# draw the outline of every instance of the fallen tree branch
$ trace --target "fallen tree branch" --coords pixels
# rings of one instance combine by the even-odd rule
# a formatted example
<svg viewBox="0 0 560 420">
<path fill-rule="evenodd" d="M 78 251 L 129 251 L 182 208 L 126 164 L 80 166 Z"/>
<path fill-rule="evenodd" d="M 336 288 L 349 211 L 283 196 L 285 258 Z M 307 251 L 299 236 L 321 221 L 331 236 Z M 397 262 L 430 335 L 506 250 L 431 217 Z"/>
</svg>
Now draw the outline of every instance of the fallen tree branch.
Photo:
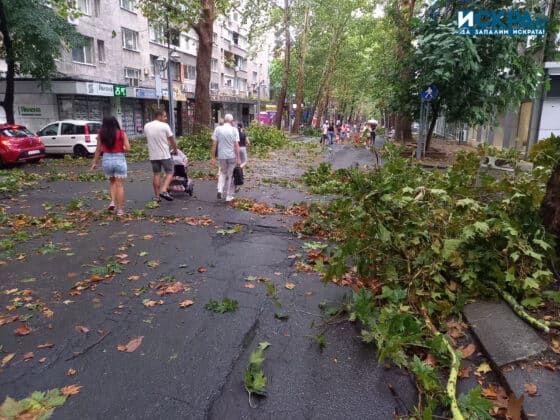
<svg viewBox="0 0 560 420">
<path fill-rule="evenodd" d="M 96 342 L 87 347 L 83 350 L 77 353 L 73 353 L 75 354 L 64 361 L 68 361 L 78 357 L 86 353 L 94 347 L 103 341 L 107 335 L 108 336 L 111 332 L 111 330 L 107 330 L 109 331 L 104 332 Z"/>
<path fill-rule="evenodd" d="M 464 420 L 464 417 L 458 405 L 456 394 L 456 389 L 457 381 L 460 365 L 460 358 L 447 337 L 444 334 L 443 341 L 451 357 L 451 367 L 446 389 L 446 393 L 450 401 L 450 406 L 453 420 Z M 422 305 L 421 312 L 425 322 L 428 327 L 436 337 L 442 335 L 435 327 L 428 315 L 426 310 Z"/>
<path fill-rule="evenodd" d="M 520 304 L 517 301 L 514 297 L 504 290 L 499 287 L 496 283 L 491 283 L 493 287 L 497 290 L 500 295 L 509 305 L 518 316 L 525 321 L 534 327 L 547 333 L 551 332 L 550 331 L 550 323 L 546 321 L 543 321 L 533 317 L 527 313 L 524 307 Z"/>
</svg>

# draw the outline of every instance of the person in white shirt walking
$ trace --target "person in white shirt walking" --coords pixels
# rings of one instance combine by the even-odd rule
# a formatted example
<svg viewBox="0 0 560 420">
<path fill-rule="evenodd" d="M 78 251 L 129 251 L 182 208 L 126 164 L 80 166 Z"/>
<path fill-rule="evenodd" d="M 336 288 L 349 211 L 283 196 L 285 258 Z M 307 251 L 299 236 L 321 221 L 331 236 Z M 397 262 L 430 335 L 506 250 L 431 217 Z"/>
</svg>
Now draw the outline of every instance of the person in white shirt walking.
<svg viewBox="0 0 560 420">
<path fill-rule="evenodd" d="M 224 191 L 226 195 L 226 201 L 233 201 L 234 186 L 233 173 L 235 166 L 240 164 L 239 133 L 236 127 L 233 126 L 233 116 L 227 113 L 224 117 L 224 124 L 216 128 L 212 136 L 211 166 L 215 166 L 216 156 L 216 150 L 219 167 L 219 172 L 217 188 L 217 195 L 218 199 L 222 199 Z"/>
<path fill-rule="evenodd" d="M 148 151 L 153 173 L 153 182 L 154 196 L 153 200 L 159 202 L 163 198 L 169 201 L 173 200 L 168 191 L 169 185 L 173 176 L 173 162 L 169 148 L 170 143 L 173 150 L 173 154 L 177 153 L 177 145 L 172 131 L 170 127 L 167 123 L 168 118 L 166 112 L 162 110 L 157 110 L 155 116 L 156 119 L 146 124 L 144 130 L 147 139 Z M 162 169 L 165 173 L 165 177 L 163 183 L 160 188 Z"/>
</svg>

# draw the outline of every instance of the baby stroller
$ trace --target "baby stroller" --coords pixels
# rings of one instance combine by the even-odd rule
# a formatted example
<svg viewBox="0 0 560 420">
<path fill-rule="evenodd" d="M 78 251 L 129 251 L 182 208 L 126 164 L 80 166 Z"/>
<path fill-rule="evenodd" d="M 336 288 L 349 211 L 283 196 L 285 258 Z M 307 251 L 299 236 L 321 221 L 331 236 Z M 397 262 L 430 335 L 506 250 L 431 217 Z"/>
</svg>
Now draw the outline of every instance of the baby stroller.
<svg viewBox="0 0 560 420">
<path fill-rule="evenodd" d="M 172 155 L 174 166 L 174 171 L 172 180 L 169 187 L 169 190 L 175 192 L 185 192 L 191 196 L 193 195 L 194 189 L 194 183 L 192 179 L 188 178 L 188 160 L 185 154 L 178 149 L 176 154 Z"/>
</svg>

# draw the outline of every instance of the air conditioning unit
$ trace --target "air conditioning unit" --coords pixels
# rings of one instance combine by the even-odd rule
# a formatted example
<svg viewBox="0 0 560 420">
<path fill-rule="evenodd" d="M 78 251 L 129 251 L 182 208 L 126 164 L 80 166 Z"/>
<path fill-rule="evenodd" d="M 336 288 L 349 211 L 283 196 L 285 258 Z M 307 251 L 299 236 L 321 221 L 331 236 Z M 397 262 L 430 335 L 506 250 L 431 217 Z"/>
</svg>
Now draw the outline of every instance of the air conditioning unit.
<svg viewBox="0 0 560 420">
<path fill-rule="evenodd" d="M 148 76 L 150 73 L 150 69 L 148 68 L 144 68 L 144 76 Z"/>
</svg>

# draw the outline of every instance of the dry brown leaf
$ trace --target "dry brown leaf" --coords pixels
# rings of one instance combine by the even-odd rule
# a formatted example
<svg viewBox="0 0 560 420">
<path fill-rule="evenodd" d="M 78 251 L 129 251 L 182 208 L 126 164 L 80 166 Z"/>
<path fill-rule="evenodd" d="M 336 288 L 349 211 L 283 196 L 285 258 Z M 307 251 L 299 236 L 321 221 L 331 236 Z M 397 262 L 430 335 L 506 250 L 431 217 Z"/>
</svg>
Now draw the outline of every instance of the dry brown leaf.
<svg viewBox="0 0 560 420">
<path fill-rule="evenodd" d="M 529 384 L 524 384 L 524 390 L 532 397 L 537 395 L 538 389 L 537 385 L 532 383 L 527 383 Z"/>
<path fill-rule="evenodd" d="M 207 271 L 208 270 L 204 267 L 200 267 L 196 270 L 200 273 L 203 273 Z"/>
<path fill-rule="evenodd" d="M 195 303 L 191 300 L 187 300 L 189 299 L 183 301 L 178 305 L 182 308 L 185 308 L 190 306 L 194 304 Z"/>
<path fill-rule="evenodd" d="M 39 359 L 38 362 L 40 363 L 44 363 L 47 359 L 46 357 L 43 357 Z"/>
<path fill-rule="evenodd" d="M 437 361 L 435 357 L 431 354 L 428 354 L 425 360 L 424 361 L 425 364 L 429 366 L 435 367 L 437 365 Z"/>
<path fill-rule="evenodd" d="M 140 276 L 138 275 L 132 275 L 128 277 L 128 280 L 131 281 L 135 281 L 139 280 Z"/>
<path fill-rule="evenodd" d="M 61 394 L 67 396 L 75 395 L 79 393 L 82 386 L 79 386 L 75 384 L 73 385 L 69 385 L 60 389 Z"/>
<path fill-rule="evenodd" d="M 103 280 L 104 278 L 104 277 L 97 275 L 96 276 L 95 274 L 90 277 L 90 281 L 94 282 L 98 282 Z"/>
<path fill-rule="evenodd" d="M 78 276 L 79 274 L 75 272 L 69 272 L 68 274 L 67 272 L 67 277 L 69 278 L 73 278 Z"/>
<path fill-rule="evenodd" d="M 15 293 L 18 292 L 19 289 L 18 288 L 15 288 L 11 289 L 4 291 L 5 296 L 6 295 L 10 295 Z"/>
<path fill-rule="evenodd" d="M 476 370 L 476 374 L 485 374 L 491 372 L 492 370 L 490 366 L 487 362 L 483 362 Z"/>
<path fill-rule="evenodd" d="M 50 348 L 54 347 L 54 344 L 52 343 L 43 343 L 45 344 L 41 344 L 37 345 L 37 349 L 41 349 Z"/>
<path fill-rule="evenodd" d="M 144 240 L 149 240 L 153 239 L 153 235 L 149 234 L 145 235 L 143 237 Z"/>
<path fill-rule="evenodd" d="M 125 352 L 127 350 L 127 346 L 125 345 L 118 345 L 117 348 L 117 350 L 121 352 Z"/>
<path fill-rule="evenodd" d="M 463 325 L 455 320 L 451 320 L 446 323 L 446 330 L 448 335 L 453 338 L 458 338 L 463 336 L 464 335 L 463 330 Z"/>
<path fill-rule="evenodd" d="M 32 352 L 28 352 L 24 354 L 23 357 L 24 362 L 26 362 L 34 358 L 34 353 Z"/>
<path fill-rule="evenodd" d="M 31 329 L 27 324 L 23 324 L 19 326 L 14 330 L 14 331 L 16 335 L 21 336 L 25 336 L 31 333 Z"/>
<path fill-rule="evenodd" d="M 19 315 L 11 315 L 5 314 L 7 315 L 0 315 L 0 326 L 2 326 L 9 323 L 17 321 L 19 319 Z"/>
<path fill-rule="evenodd" d="M 560 340 L 554 339 L 552 339 L 551 346 L 551 348 L 555 353 L 560 354 Z"/>
<path fill-rule="evenodd" d="M 245 284 L 245 288 L 251 289 L 255 288 L 255 285 L 254 284 L 250 282 L 246 282 Z"/>
<path fill-rule="evenodd" d="M 53 317 L 54 313 L 53 311 L 47 308 L 44 308 L 42 312 L 45 317 L 49 318 Z"/>
<path fill-rule="evenodd" d="M 281 276 L 282 274 L 282 272 L 275 272 L 273 273 L 277 276 Z"/>
<path fill-rule="evenodd" d="M 157 293 L 160 297 L 161 296 L 165 294 L 174 294 L 185 291 L 185 287 L 181 282 L 177 281 L 174 282 L 166 285 L 162 285 L 160 291 L 159 289 Z"/>
<path fill-rule="evenodd" d="M 473 355 L 476 350 L 476 349 L 475 345 L 471 343 L 470 345 L 459 347 L 458 349 L 461 353 L 463 358 L 465 359 L 468 358 Z"/>
<path fill-rule="evenodd" d="M 128 257 L 128 254 L 124 254 L 124 253 L 122 254 L 118 254 L 114 256 L 119 259 L 124 259 Z"/>
<path fill-rule="evenodd" d="M 67 373 L 68 376 L 72 376 L 76 374 L 76 370 L 71 368 L 70 368 Z"/>
<path fill-rule="evenodd" d="M 127 352 L 134 352 L 141 344 L 144 337 L 145 336 L 140 336 L 136 338 L 131 340 L 127 345 Z"/>
<path fill-rule="evenodd" d="M 3 357 L 1 363 L 0 362 L 0 367 L 4 367 L 6 365 L 14 358 L 15 354 L 16 353 L 11 353 Z"/>
<path fill-rule="evenodd" d="M 481 392 L 481 395 L 489 399 L 496 399 L 498 395 L 498 387 L 493 384 L 490 384 L 487 388 L 483 388 Z"/>
<path fill-rule="evenodd" d="M 556 370 L 556 366 L 553 364 L 549 362 L 543 361 L 540 361 L 536 362 L 536 364 L 537 366 L 542 367 L 549 370 L 554 371 Z"/>
<path fill-rule="evenodd" d="M 85 333 L 89 332 L 89 328 L 85 326 L 79 325 L 75 326 L 75 328 L 76 331 L 81 333 Z"/>
<path fill-rule="evenodd" d="M 458 376 L 463 379 L 466 379 L 470 377 L 472 369 L 471 367 L 463 367 L 459 369 L 459 371 Z"/>
<path fill-rule="evenodd" d="M 521 415 L 524 396 L 522 395 L 517 399 L 513 393 L 508 398 L 506 415 L 512 420 L 520 420 L 522 419 Z"/>
<path fill-rule="evenodd" d="M 291 290 L 295 289 L 296 287 L 296 285 L 294 283 L 290 282 L 286 282 L 285 285 L 284 285 L 286 289 Z"/>
</svg>

